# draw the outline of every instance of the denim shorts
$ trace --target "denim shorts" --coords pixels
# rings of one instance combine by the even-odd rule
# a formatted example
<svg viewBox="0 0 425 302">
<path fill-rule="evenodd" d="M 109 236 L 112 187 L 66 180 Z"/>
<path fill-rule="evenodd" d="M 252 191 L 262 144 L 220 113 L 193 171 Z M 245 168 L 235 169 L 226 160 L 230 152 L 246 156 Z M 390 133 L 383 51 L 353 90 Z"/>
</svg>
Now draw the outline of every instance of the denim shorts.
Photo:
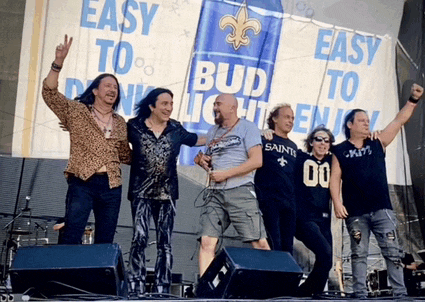
<svg viewBox="0 0 425 302">
<path fill-rule="evenodd" d="M 241 186 L 229 189 L 207 189 L 203 195 L 204 204 L 201 210 L 200 220 L 201 228 L 200 236 L 206 236 L 220 238 L 231 223 L 241 237 L 244 242 L 256 241 L 267 237 L 261 213 L 257 201 L 253 184 L 249 183 Z"/>
</svg>

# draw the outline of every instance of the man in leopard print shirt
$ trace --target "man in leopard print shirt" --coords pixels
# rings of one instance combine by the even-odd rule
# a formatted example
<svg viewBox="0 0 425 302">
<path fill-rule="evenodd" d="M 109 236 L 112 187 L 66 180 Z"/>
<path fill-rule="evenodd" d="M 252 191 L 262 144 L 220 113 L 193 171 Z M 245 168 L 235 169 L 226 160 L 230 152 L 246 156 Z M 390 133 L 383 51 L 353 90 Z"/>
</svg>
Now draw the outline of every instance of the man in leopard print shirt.
<svg viewBox="0 0 425 302">
<path fill-rule="evenodd" d="M 131 163 L 131 152 L 127 138 L 127 127 L 124 119 L 115 112 L 120 101 L 120 97 L 118 80 L 111 74 L 103 74 L 98 76 L 82 95 L 73 100 L 66 99 L 64 95 L 57 91 L 59 74 L 72 42 L 72 38 L 65 37 L 65 41 L 56 48 L 55 58 L 50 71 L 43 83 L 42 95 L 47 105 L 56 115 L 70 133 L 70 156 L 65 173 L 69 184 L 67 196 L 65 219 L 65 227 L 61 244 L 81 244 L 81 239 L 91 211 L 92 209 L 95 217 L 95 243 L 112 243 L 115 233 L 121 201 L 122 183 L 120 163 Z"/>
</svg>

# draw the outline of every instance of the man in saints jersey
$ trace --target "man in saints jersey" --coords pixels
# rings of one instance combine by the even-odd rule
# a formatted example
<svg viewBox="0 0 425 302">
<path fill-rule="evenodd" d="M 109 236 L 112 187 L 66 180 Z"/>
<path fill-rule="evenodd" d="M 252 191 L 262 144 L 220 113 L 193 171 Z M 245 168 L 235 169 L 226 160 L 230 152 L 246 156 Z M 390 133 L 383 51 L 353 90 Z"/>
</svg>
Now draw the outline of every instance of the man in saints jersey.
<svg viewBox="0 0 425 302">
<path fill-rule="evenodd" d="M 295 207 L 294 176 L 294 171 L 297 149 L 297 145 L 287 137 L 293 127 L 294 117 L 294 113 L 289 104 L 282 104 L 277 106 L 271 111 L 267 121 L 269 129 L 273 130 L 273 136 L 271 140 L 262 136 L 263 166 L 256 171 L 254 182 L 255 182 L 256 192 L 260 208 L 262 212 L 269 242 L 271 249 L 285 251 L 292 253 L 295 230 L 295 220 L 296 216 Z"/>
</svg>

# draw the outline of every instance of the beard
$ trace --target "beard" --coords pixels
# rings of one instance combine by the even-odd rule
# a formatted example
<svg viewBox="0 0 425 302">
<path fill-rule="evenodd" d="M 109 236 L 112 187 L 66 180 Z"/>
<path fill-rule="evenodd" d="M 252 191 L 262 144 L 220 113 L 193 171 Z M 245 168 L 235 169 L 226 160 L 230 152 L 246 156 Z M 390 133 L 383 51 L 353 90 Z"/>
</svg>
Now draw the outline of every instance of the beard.
<svg viewBox="0 0 425 302">
<path fill-rule="evenodd" d="M 216 112 L 214 112 L 214 121 L 216 125 L 222 125 L 223 121 L 223 119 L 222 115 L 221 115 Z"/>
</svg>

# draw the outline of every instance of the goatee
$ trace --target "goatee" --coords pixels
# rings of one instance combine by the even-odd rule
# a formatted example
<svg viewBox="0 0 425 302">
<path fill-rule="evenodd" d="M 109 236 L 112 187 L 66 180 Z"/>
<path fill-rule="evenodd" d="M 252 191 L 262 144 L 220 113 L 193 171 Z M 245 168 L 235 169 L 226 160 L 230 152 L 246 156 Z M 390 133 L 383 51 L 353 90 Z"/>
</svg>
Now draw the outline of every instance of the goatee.
<svg viewBox="0 0 425 302">
<path fill-rule="evenodd" d="M 223 122 L 223 120 L 222 116 L 218 114 L 218 113 L 214 111 L 214 121 L 216 125 L 220 125 L 221 126 Z"/>
</svg>

